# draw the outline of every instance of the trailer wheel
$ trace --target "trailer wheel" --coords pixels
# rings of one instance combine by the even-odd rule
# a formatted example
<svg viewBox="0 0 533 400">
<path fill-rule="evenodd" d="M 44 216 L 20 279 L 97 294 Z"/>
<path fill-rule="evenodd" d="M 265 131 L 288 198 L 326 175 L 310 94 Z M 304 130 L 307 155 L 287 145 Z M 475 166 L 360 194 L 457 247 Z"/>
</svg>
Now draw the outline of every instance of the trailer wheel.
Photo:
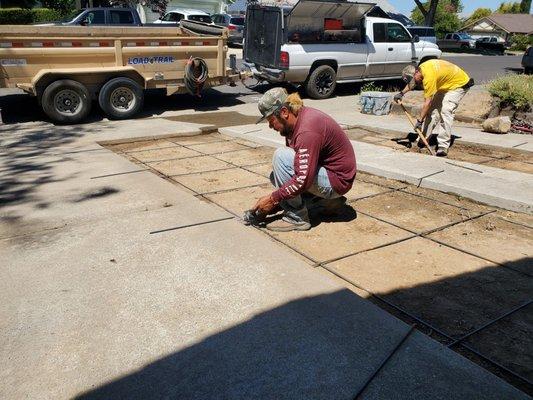
<svg viewBox="0 0 533 400">
<path fill-rule="evenodd" d="M 86 118 L 90 111 L 91 107 L 91 101 L 89 92 L 85 86 L 79 82 L 72 80 L 65 79 L 56 81 L 47 86 L 44 91 L 41 100 L 43 111 L 55 122 L 63 124 L 70 124 L 77 123 Z"/>
<path fill-rule="evenodd" d="M 336 85 L 336 74 L 333 68 L 328 65 L 320 65 L 311 72 L 306 82 L 306 92 L 309 97 L 316 99 L 324 99 L 330 97 L 334 92 Z"/>
<path fill-rule="evenodd" d="M 127 119 L 138 113 L 142 109 L 144 98 L 144 92 L 140 85 L 132 79 L 119 77 L 112 79 L 103 85 L 100 91 L 98 99 L 100 106 L 110 119 Z"/>
</svg>

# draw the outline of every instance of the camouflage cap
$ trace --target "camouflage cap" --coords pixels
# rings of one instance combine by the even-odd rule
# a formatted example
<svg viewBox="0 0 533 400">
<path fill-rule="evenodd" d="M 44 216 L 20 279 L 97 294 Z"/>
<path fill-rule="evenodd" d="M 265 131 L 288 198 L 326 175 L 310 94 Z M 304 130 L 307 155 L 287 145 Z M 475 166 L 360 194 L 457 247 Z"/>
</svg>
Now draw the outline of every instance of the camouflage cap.
<svg viewBox="0 0 533 400">
<path fill-rule="evenodd" d="M 413 90 L 415 88 L 416 84 L 414 77 L 416 71 L 416 67 L 413 65 L 408 65 L 403 69 L 402 74 L 402 80 L 408 85 L 409 89 Z"/>
<path fill-rule="evenodd" d="M 265 119 L 281 108 L 281 107 L 285 102 L 288 96 L 287 91 L 283 88 L 277 87 L 266 91 L 259 101 L 258 104 L 259 111 L 261 112 L 262 116 L 256 123 L 260 123 Z"/>
</svg>

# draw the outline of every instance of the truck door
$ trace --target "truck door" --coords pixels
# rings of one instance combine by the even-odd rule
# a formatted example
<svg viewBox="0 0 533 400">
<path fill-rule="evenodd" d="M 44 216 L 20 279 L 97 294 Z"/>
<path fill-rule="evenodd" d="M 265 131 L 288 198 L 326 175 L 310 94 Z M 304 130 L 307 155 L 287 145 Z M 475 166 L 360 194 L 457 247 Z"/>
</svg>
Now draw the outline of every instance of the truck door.
<svg viewBox="0 0 533 400">
<path fill-rule="evenodd" d="M 247 7 L 245 29 L 244 59 L 248 62 L 254 63 L 265 67 L 278 68 L 279 62 L 281 45 L 283 41 L 283 12 L 282 8 L 274 6 L 264 6 L 256 4 L 251 4 Z"/>
<path fill-rule="evenodd" d="M 387 23 L 387 63 L 385 69 L 385 75 L 401 75 L 403 68 L 413 62 L 417 63 L 417 60 L 413 60 L 416 56 L 415 45 L 411 41 L 411 36 L 403 26 L 398 23 Z"/>
<path fill-rule="evenodd" d="M 371 27 L 366 27 L 371 29 L 372 40 L 368 41 L 368 66 L 365 75 L 371 77 L 386 76 L 385 69 L 388 54 L 387 31 L 387 24 L 383 22 L 373 22 Z"/>
</svg>

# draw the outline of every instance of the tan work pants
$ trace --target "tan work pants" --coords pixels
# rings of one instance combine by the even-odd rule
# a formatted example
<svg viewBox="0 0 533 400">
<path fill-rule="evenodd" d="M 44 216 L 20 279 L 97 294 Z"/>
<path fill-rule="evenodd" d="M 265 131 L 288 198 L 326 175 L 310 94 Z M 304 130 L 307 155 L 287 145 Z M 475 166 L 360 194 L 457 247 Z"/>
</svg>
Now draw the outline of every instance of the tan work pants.
<svg viewBox="0 0 533 400">
<path fill-rule="evenodd" d="M 423 131 L 426 137 L 428 137 L 433 134 L 437 135 L 438 148 L 447 150 L 450 146 L 452 134 L 452 126 L 455 114 L 456 111 L 461 100 L 469 89 L 460 88 L 445 92 L 437 92 L 433 98 L 432 103 L 432 110 L 429 115 L 429 118 L 426 118 Z"/>
</svg>

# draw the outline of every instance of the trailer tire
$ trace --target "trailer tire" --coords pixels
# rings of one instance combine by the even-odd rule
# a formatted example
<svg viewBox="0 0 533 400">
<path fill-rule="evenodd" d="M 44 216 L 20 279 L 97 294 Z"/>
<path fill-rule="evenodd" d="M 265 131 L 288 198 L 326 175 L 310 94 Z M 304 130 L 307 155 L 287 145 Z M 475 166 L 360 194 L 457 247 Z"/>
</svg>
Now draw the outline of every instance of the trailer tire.
<svg viewBox="0 0 533 400">
<path fill-rule="evenodd" d="M 311 72 L 306 82 L 306 92 L 309 97 L 316 99 L 324 99 L 330 97 L 334 92 L 336 85 L 336 74 L 334 69 L 328 65 L 320 65 Z"/>
<path fill-rule="evenodd" d="M 43 110 L 53 121 L 62 124 L 74 124 L 80 122 L 86 118 L 91 109 L 91 99 L 88 89 L 81 83 L 73 80 L 65 79 L 55 81 L 46 87 L 41 98 L 41 102 Z"/>
<path fill-rule="evenodd" d="M 120 77 L 111 79 L 102 86 L 98 97 L 98 101 L 101 108 L 109 118 L 117 120 L 130 118 L 136 114 L 142 109 L 144 98 L 144 89 L 136 82 L 129 78 Z"/>
</svg>

